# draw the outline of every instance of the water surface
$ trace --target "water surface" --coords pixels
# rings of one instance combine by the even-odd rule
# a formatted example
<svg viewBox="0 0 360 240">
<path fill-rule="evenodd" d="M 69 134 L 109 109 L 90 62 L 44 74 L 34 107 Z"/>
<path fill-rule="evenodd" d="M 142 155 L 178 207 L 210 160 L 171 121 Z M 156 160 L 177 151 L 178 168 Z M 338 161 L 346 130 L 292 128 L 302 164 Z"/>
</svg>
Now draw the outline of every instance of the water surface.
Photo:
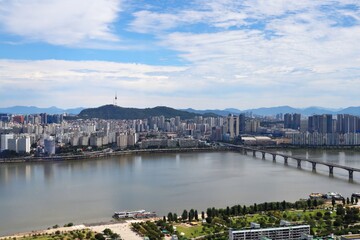
<svg viewBox="0 0 360 240">
<path fill-rule="evenodd" d="M 69 222 L 86 223 L 110 220 L 114 211 L 144 209 L 154 211 L 165 216 L 169 211 L 176 212 L 180 215 L 184 209 L 195 208 L 200 212 L 208 207 L 224 207 L 236 204 L 249 204 L 267 201 L 293 201 L 307 197 L 310 192 L 321 192 L 336 191 L 348 196 L 353 192 L 360 192 L 360 173 L 354 173 L 354 182 L 348 182 L 348 173 L 343 170 L 334 169 L 334 177 L 329 177 L 327 167 L 317 166 L 317 173 L 311 172 L 311 164 L 303 162 L 301 170 L 296 168 L 296 161 L 289 160 L 289 166 L 284 166 L 282 158 L 278 157 L 277 162 L 273 163 L 270 156 L 265 160 L 248 155 L 232 152 L 212 152 L 208 153 L 151 154 L 130 155 L 108 158 L 77 161 L 38 163 L 0 164 L 0 235 L 46 228 L 57 224 L 62 225 Z M 360 153 L 351 151 L 310 151 L 298 150 L 286 153 L 360 168 Z"/>
</svg>

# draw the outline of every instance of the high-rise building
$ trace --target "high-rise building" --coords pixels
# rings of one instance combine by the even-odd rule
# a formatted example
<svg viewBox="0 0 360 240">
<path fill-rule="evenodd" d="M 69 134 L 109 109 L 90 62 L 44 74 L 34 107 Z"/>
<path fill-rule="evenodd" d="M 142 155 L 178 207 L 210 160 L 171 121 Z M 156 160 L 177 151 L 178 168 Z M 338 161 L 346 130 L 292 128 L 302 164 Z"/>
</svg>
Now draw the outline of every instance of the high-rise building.
<svg viewBox="0 0 360 240">
<path fill-rule="evenodd" d="M 1 151 L 7 150 L 8 148 L 8 141 L 9 139 L 13 139 L 14 137 L 14 135 L 12 134 L 2 134 L 0 139 L 1 141 Z"/>
<path fill-rule="evenodd" d="M 49 139 L 44 139 L 44 150 L 47 155 L 54 155 L 55 153 L 55 140 L 52 138 L 47 138 Z"/>
<path fill-rule="evenodd" d="M 227 117 L 227 126 L 228 134 L 230 135 L 230 139 L 233 139 L 239 135 L 239 116 L 235 116 L 231 114 Z"/>
<path fill-rule="evenodd" d="M 239 132 L 241 133 L 245 133 L 246 129 L 246 123 L 245 114 L 243 113 L 242 112 L 239 116 Z"/>
<path fill-rule="evenodd" d="M 284 116 L 284 128 L 292 128 L 292 114 L 286 113 Z"/>
<path fill-rule="evenodd" d="M 16 138 L 11 138 L 13 139 L 8 139 L 8 150 L 18 152 L 18 139 Z"/>
<path fill-rule="evenodd" d="M 330 114 L 326 114 L 322 115 L 314 115 L 309 117 L 308 120 L 308 128 L 309 132 L 328 133 L 332 133 L 333 131 L 333 122 L 332 115 Z"/>
<path fill-rule="evenodd" d="M 287 128 L 299 130 L 300 128 L 301 118 L 301 114 L 297 114 L 297 113 L 292 114 L 286 113 L 284 116 L 284 128 Z"/>
<path fill-rule="evenodd" d="M 17 149 L 19 153 L 30 153 L 31 146 L 30 141 L 30 137 L 26 136 L 26 137 L 19 138 L 17 144 Z"/>
</svg>

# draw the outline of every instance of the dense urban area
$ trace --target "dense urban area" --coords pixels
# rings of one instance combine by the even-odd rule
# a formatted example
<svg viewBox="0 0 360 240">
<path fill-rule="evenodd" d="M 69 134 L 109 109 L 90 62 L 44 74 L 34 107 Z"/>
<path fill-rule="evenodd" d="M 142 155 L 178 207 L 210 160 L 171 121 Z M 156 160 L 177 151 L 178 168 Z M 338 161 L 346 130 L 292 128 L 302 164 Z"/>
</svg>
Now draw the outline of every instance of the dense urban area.
<svg viewBox="0 0 360 240">
<path fill-rule="evenodd" d="M 354 115 L 344 114 L 331 115 L 331 114 L 304 116 L 295 113 L 279 114 L 275 116 L 254 116 L 251 112 L 238 115 L 220 116 L 212 117 L 196 116 L 192 119 L 183 119 L 178 116 L 167 118 L 163 116 L 155 116 L 142 119 L 114 120 L 106 120 L 97 118 L 85 119 L 70 117 L 65 114 L 57 114 L 51 115 L 46 113 L 25 115 L 5 114 L 0 114 L 1 152 L 1 157 L 34 156 L 47 156 L 58 155 L 81 154 L 82 152 L 104 150 L 110 151 L 128 149 L 181 148 L 208 147 L 210 142 L 215 141 L 233 142 L 238 144 L 272 146 L 355 146 L 360 144 L 360 118 Z"/>
</svg>

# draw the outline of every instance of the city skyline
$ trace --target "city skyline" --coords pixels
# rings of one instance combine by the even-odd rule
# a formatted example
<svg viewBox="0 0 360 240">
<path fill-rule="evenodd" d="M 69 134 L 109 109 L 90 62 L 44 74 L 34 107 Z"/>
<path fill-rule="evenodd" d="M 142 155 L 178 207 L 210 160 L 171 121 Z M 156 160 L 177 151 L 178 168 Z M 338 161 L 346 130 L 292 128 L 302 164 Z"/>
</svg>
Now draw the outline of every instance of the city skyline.
<svg viewBox="0 0 360 240">
<path fill-rule="evenodd" d="M 144 108 L 164 105 L 176 108 L 221 109 L 232 107 L 240 109 L 289 105 L 295 107 L 320 106 L 330 108 L 341 108 L 360 105 L 356 86 L 360 84 L 360 45 L 360 3 L 354 0 L 314 1 L 307 0 L 299 2 L 281 0 L 271 1 L 230 0 L 222 1 L 159 1 L 91 0 L 65 1 L 22 0 L 16 1 L 2 0 L 0 8 L 0 107 L 8 107 L 17 105 L 70 108 L 79 106 L 94 107 L 112 103 L 116 92 L 119 106 Z"/>
</svg>

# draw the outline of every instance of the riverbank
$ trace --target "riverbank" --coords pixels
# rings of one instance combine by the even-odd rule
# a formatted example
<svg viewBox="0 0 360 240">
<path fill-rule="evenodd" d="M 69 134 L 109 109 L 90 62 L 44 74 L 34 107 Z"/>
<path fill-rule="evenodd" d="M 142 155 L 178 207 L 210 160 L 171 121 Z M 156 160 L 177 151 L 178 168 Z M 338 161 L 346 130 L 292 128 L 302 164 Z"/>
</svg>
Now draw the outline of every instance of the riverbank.
<svg viewBox="0 0 360 240">
<path fill-rule="evenodd" d="M 60 156 L 38 157 L 30 157 L 8 158 L 0 158 L 0 163 L 12 163 L 33 162 L 39 162 L 62 161 L 66 161 L 79 160 L 92 159 L 108 157 L 125 155 L 140 154 L 165 153 L 172 153 L 195 152 L 214 152 L 223 151 L 227 149 L 221 148 L 204 147 L 202 148 L 173 148 L 151 149 L 146 149 L 128 150 L 108 152 L 92 152 L 75 155 Z"/>
<path fill-rule="evenodd" d="M 39 235 L 49 235 L 54 234 L 57 232 L 69 232 L 77 230 L 83 230 L 87 229 L 93 232 L 97 233 L 101 233 L 105 229 L 110 229 L 114 233 L 119 234 L 123 240 L 131 240 L 144 239 L 136 233 L 131 229 L 131 224 L 135 222 L 142 222 L 146 220 L 127 220 L 123 222 L 93 223 L 95 224 L 82 224 L 76 225 L 69 227 L 61 227 L 34 231 L 28 232 L 18 233 L 1 237 L 0 235 L 0 240 L 11 239 L 15 239 L 13 238 L 19 239 Z M 154 220 L 156 219 L 151 219 Z"/>
</svg>

